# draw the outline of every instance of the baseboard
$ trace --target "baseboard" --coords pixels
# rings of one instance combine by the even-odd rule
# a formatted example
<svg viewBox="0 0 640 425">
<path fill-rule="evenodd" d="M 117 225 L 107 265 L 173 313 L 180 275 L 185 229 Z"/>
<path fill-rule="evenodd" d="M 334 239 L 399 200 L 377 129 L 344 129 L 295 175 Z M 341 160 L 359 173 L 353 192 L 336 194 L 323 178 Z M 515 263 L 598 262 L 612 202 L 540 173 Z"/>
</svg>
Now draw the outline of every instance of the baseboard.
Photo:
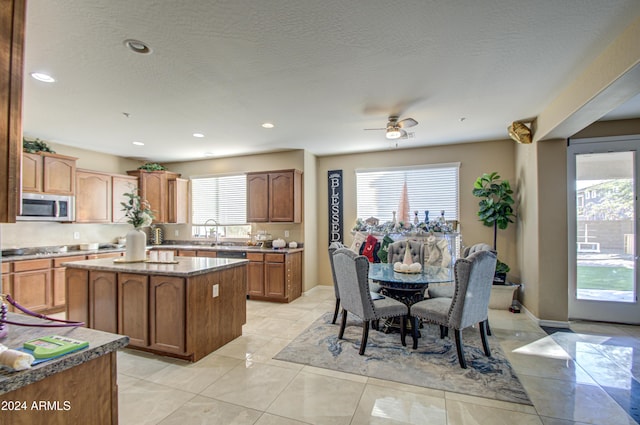
<svg viewBox="0 0 640 425">
<path fill-rule="evenodd" d="M 532 313 L 523 305 L 520 303 L 521 312 L 522 311 L 533 321 L 539 326 L 551 327 L 560 328 L 570 328 L 570 321 L 564 321 L 544 320 L 537 317 Z"/>
</svg>

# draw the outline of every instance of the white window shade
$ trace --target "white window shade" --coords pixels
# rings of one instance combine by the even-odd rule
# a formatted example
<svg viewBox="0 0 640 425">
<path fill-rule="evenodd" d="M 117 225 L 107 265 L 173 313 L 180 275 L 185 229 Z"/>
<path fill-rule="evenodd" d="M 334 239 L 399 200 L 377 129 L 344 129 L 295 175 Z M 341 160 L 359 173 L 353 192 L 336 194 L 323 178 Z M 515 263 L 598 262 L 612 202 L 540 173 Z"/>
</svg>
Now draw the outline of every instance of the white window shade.
<svg viewBox="0 0 640 425">
<path fill-rule="evenodd" d="M 393 210 L 397 212 L 405 180 L 407 184 L 410 215 L 413 221 L 414 211 L 418 211 L 419 222 L 424 220 L 424 211 L 429 211 L 429 220 L 436 220 L 444 209 L 446 220 L 458 220 L 459 192 L 459 164 L 439 164 L 415 167 L 361 170 L 356 170 L 357 192 L 357 214 L 358 218 L 366 219 L 370 217 L 377 217 L 381 223 L 393 220 Z"/>
<path fill-rule="evenodd" d="M 192 225 L 203 225 L 207 219 L 215 219 L 221 225 L 237 225 L 246 224 L 246 174 L 235 175 L 197 178 L 193 178 L 191 182 L 192 192 Z"/>
</svg>

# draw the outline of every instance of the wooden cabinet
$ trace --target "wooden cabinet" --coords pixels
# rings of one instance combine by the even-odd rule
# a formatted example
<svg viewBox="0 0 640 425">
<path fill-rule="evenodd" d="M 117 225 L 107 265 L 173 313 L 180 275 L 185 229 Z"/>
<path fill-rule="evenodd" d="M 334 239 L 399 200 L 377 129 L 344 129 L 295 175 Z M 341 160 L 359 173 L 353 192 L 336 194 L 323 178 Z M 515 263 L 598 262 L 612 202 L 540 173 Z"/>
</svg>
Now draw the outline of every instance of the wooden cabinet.
<svg viewBox="0 0 640 425">
<path fill-rule="evenodd" d="M 52 295 L 51 299 L 53 308 L 57 311 L 62 311 L 66 304 L 65 290 L 66 280 L 66 268 L 61 266 L 62 263 L 67 262 L 85 260 L 85 255 L 73 256 L 57 258 L 53 259 L 52 280 L 53 278 L 52 287 Z"/>
<path fill-rule="evenodd" d="M 198 250 L 196 254 L 198 257 L 202 257 L 217 258 L 217 252 L 215 251 L 202 250 Z"/>
<path fill-rule="evenodd" d="M 248 273 L 247 294 L 250 296 L 265 296 L 264 275 L 264 253 L 258 253 L 249 252 L 246 257 L 250 261 L 248 265 Z"/>
<path fill-rule="evenodd" d="M 282 170 L 247 174 L 247 222 L 289 222 L 300 223 L 302 218 L 302 173 L 297 170 Z"/>
<path fill-rule="evenodd" d="M 13 283 L 12 285 L 13 297 L 19 304 L 28 309 L 37 312 L 44 312 L 48 310 L 51 305 L 51 260 L 47 259 L 29 260 L 14 262 L 13 267 L 14 267 L 12 279 Z"/>
<path fill-rule="evenodd" d="M 168 180 L 168 223 L 176 223 L 181 224 L 188 223 L 189 205 L 189 181 L 186 179 L 177 178 L 172 180 Z"/>
<path fill-rule="evenodd" d="M 0 11 L 0 61 L 2 70 L 0 74 L 0 179 L 3 183 L 3 188 L 0 192 L 0 222 L 14 223 L 19 211 L 20 185 L 20 170 L 22 146 L 22 95 L 24 58 L 25 10 L 26 0 L 8 0 L 2 2 L 2 7 Z"/>
<path fill-rule="evenodd" d="M 160 351 L 181 354 L 186 352 L 186 335 L 185 331 L 186 311 L 186 295 L 185 280 L 179 277 L 159 276 L 150 276 L 150 287 L 149 301 L 151 308 L 149 313 L 150 331 L 149 348 Z"/>
<path fill-rule="evenodd" d="M 112 222 L 112 177 L 110 174 L 94 172 L 86 170 L 77 170 L 76 175 L 76 222 L 83 223 L 108 223 Z"/>
<path fill-rule="evenodd" d="M 140 170 L 127 171 L 129 175 L 137 176 L 139 180 L 139 192 L 141 197 L 149 202 L 152 211 L 155 217 L 153 223 L 166 223 L 169 217 L 168 208 L 169 193 L 168 192 L 168 184 L 169 180 L 174 180 L 181 176 L 180 174 L 164 171 L 154 171 L 152 172 Z"/>
<path fill-rule="evenodd" d="M 119 306 L 118 327 L 118 333 L 129 336 L 131 346 L 145 347 L 149 345 L 149 285 L 147 276 L 137 274 L 125 273 L 120 273 L 118 279 L 118 302 Z"/>
<path fill-rule="evenodd" d="M 134 190 L 138 190 L 138 178 L 133 176 L 116 175 L 112 175 L 112 221 L 115 223 L 126 223 L 125 213 L 122 209 L 121 202 L 128 202 L 129 198 L 123 195 L 126 193 L 130 193 Z"/>
<path fill-rule="evenodd" d="M 1 273 L 2 280 L 0 289 L 0 293 L 13 294 L 12 285 L 12 281 L 10 273 L 11 267 L 11 263 L 3 262 L 1 265 L 2 275 Z M 13 312 L 13 307 L 8 304 L 8 311 Z"/>
<path fill-rule="evenodd" d="M 189 257 L 196 257 L 197 255 L 197 251 L 195 250 L 186 250 L 180 249 L 177 254 L 178 256 Z"/>
<path fill-rule="evenodd" d="M 63 195 L 74 195 L 76 182 L 76 158 L 62 155 L 43 152 L 33 153 L 29 153 L 23 152 L 23 158 L 22 181 L 22 188 L 23 192 L 44 193 Z"/>
<path fill-rule="evenodd" d="M 302 256 L 301 252 L 295 252 L 293 253 L 248 253 L 247 257 L 250 261 L 248 268 L 248 286 L 247 295 L 252 299 L 285 302 L 290 302 L 297 298 L 301 295 L 302 287 Z"/>
<path fill-rule="evenodd" d="M 107 332 L 114 333 L 118 333 L 118 304 L 117 291 L 118 287 L 117 280 L 117 273 L 92 270 L 89 273 L 89 304 L 91 307 L 89 310 L 89 323 L 91 328 Z"/>
</svg>

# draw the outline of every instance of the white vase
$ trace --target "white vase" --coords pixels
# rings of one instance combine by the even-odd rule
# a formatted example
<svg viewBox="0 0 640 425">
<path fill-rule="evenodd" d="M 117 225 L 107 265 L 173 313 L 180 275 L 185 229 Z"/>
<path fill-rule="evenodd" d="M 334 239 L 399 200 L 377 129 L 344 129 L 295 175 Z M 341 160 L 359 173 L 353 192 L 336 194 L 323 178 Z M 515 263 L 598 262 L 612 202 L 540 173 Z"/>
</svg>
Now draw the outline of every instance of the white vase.
<svg viewBox="0 0 640 425">
<path fill-rule="evenodd" d="M 125 261 L 142 261 L 146 259 L 146 241 L 147 237 L 145 232 L 139 229 L 134 228 L 126 234 L 126 248 Z"/>
</svg>

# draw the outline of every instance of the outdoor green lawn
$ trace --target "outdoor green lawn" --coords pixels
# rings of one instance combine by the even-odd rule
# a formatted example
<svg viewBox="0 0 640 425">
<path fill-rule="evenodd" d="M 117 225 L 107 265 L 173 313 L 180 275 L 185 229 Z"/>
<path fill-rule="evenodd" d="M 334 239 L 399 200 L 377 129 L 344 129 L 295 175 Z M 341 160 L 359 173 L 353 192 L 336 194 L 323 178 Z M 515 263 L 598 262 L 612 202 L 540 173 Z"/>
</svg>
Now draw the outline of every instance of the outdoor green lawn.
<svg viewBox="0 0 640 425">
<path fill-rule="evenodd" d="M 629 268 L 617 267 L 577 266 L 577 283 L 578 289 L 596 289 L 613 290 L 632 291 L 634 281 L 633 274 L 634 270 Z"/>
</svg>

